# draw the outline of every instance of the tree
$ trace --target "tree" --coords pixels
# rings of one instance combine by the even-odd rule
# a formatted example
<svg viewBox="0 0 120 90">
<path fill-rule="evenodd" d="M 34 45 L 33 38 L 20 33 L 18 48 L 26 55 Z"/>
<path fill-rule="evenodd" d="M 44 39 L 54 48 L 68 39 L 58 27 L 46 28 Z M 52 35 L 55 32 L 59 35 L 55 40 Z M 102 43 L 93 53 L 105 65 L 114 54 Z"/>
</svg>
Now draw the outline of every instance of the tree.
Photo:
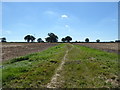
<svg viewBox="0 0 120 90">
<path fill-rule="evenodd" d="M 33 43 L 36 38 L 35 37 L 31 35 L 30 39 L 31 37 L 31 43 L 32 41 Z"/>
<path fill-rule="evenodd" d="M 4 36 L 2 39 L 1 37 L 1 42 L 6 42 L 6 38 Z"/>
<path fill-rule="evenodd" d="M 75 41 L 76 44 L 78 41 Z"/>
<path fill-rule="evenodd" d="M 87 38 L 86 37 L 85 42 L 89 42 L 89 38 Z"/>
<path fill-rule="evenodd" d="M 28 35 L 23 38 L 26 40 L 28 41 L 26 42 L 30 42 L 30 39 L 32 43 L 36 38 L 35 37 L 31 35 Z"/>
<path fill-rule="evenodd" d="M 30 42 L 31 38 L 31 37 L 32 36 L 28 35 L 23 38 L 26 40 L 28 41 L 26 42 Z"/>
<path fill-rule="evenodd" d="M 66 41 L 65 38 L 62 38 L 61 41 L 65 42 Z"/>
<path fill-rule="evenodd" d="M 69 42 L 73 39 L 69 36 L 66 36 L 65 39 L 65 41 Z"/>
<path fill-rule="evenodd" d="M 50 36 L 44 39 L 48 42 L 54 43 L 52 42 L 58 42 L 58 38 L 57 35 L 56 35 L 53 33 L 48 33 L 48 36 Z"/>
<path fill-rule="evenodd" d="M 115 41 L 110 41 L 112 43 Z"/>
<path fill-rule="evenodd" d="M 37 40 L 39 43 L 44 42 L 41 38 L 38 38 Z"/>
<path fill-rule="evenodd" d="M 95 41 L 98 43 L 101 41 L 98 39 Z"/>
<path fill-rule="evenodd" d="M 120 40 L 115 40 L 115 42 L 120 42 Z"/>
<path fill-rule="evenodd" d="M 46 37 L 48 38 L 45 38 L 46 42 L 51 42 L 51 38 L 50 37 Z"/>
</svg>

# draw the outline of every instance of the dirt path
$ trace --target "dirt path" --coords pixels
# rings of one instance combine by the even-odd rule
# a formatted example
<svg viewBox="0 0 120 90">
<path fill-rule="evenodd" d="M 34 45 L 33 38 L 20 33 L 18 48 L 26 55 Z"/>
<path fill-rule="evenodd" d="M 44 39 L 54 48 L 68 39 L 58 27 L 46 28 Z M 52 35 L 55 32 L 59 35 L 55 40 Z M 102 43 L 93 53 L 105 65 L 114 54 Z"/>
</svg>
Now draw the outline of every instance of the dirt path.
<svg viewBox="0 0 120 90">
<path fill-rule="evenodd" d="M 68 53 L 71 49 L 72 51 L 73 46 L 74 45 L 70 45 L 72 46 L 70 49 L 67 49 L 65 54 L 62 60 L 62 61 L 59 66 L 56 70 L 55 73 L 52 78 L 50 83 L 47 84 L 47 88 L 59 88 L 60 84 L 61 83 L 64 81 L 59 81 L 58 78 L 61 77 L 60 72 L 61 72 L 63 68 L 63 64 L 64 65 L 67 58 Z"/>
</svg>

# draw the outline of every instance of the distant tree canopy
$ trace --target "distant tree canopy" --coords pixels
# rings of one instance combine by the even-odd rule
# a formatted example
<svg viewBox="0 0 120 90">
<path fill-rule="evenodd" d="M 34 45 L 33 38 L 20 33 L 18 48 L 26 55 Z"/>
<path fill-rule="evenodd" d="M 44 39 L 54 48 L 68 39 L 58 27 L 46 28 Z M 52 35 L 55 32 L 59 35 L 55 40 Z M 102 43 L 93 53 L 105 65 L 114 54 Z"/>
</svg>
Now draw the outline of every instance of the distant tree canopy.
<svg viewBox="0 0 120 90">
<path fill-rule="evenodd" d="M 98 39 L 95 41 L 98 43 L 101 41 Z"/>
<path fill-rule="evenodd" d="M 120 42 L 120 40 L 115 40 L 115 42 Z"/>
<path fill-rule="evenodd" d="M 40 37 L 39 39 L 38 37 L 37 42 L 40 42 L 38 43 L 44 42 Z"/>
<path fill-rule="evenodd" d="M 67 37 L 61 39 L 62 42 L 69 42 L 73 39 L 69 36 L 65 36 Z"/>
<path fill-rule="evenodd" d="M 53 33 L 48 33 L 48 37 L 44 39 L 48 42 L 52 42 L 50 43 L 57 42 L 58 42 L 58 36 Z"/>
<path fill-rule="evenodd" d="M 6 42 L 6 38 L 4 36 L 2 39 L 1 37 L 1 42 Z"/>
<path fill-rule="evenodd" d="M 45 38 L 45 41 L 48 42 L 52 43 L 57 42 L 58 42 L 58 36 L 53 33 L 48 33 L 48 37 Z M 24 38 L 27 42 L 31 42 L 29 41 L 34 42 L 36 38 L 34 36 L 30 35 L 26 35 Z M 65 37 L 60 40 L 63 42 L 68 42 L 72 41 L 72 37 L 68 36 Z M 4 37 L 2 38 L 0 38 L 1 42 L 6 42 L 6 38 Z M 40 38 L 39 39 L 38 37 L 37 42 L 42 43 L 40 42 L 45 42 Z M 89 38 L 85 38 L 85 42 L 88 42 L 86 43 L 90 42 Z M 120 42 L 120 40 L 116 40 L 114 41 L 108 41 L 111 42 Z M 96 39 L 96 42 L 99 43 L 100 41 L 100 39 Z M 79 41 L 73 41 L 76 43 L 81 42 Z"/>
<path fill-rule="evenodd" d="M 66 41 L 65 38 L 62 38 L 61 41 L 64 42 Z"/>
<path fill-rule="evenodd" d="M 31 42 L 35 42 L 34 41 L 36 38 L 33 36 L 31 36 Z"/>
<path fill-rule="evenodd" d="M 31 35 L 28 35 L 23 38 L 26 40 L 28 41 L 26 42 L 31 42 L 29 41 L 34 42 L 35 38 L 36 39 L 35 37 Z"/>
<path fill-rule="evenodd" d="M 86 37 L 85 42 L 89 42 L 89 38 L 87 38 Z"/>
<path fill-rule="evenodd" d="M 73 39 L 69 36 L 66 36 L 65 39 L 68 43 L 69 42 Z"/>
<path fill-rule="evenodd" d="M 110 41 L 112 43 L 115 41 Z"/>
</svg>

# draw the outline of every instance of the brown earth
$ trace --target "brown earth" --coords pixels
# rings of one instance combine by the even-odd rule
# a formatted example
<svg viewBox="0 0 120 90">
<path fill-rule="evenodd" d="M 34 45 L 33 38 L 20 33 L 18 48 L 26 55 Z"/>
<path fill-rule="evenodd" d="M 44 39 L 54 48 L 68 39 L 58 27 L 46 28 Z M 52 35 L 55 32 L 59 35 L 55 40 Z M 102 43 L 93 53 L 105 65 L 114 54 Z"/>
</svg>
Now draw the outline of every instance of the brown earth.
<svg viewBox="0 0 120 90">
<path fill-rule="evenodd" d="M 120 43 L 72 43 L 75 44 L 88 47 L 97 49 L 109 52 L 118 53 L 120 53 L 120 47 L 119 49 L 118 44 L 120 44 Z"/>
<path fill-rule="evenodd" d="M 50 47 L 57 45 L 59 44 L 56 43 L 2 43 L 2 61 L 8 60 L 14 58 L 21 56 L 22 56 L 33 53 L 42 51 L 49 48 Z M 118 43 L 74 43 L 72 44 L 82 45 L 80 46 L 85 46 L 98 49 L 101 50 L 109 52 L 118 53 L 118 49 L 120 54 L 120 48 L 118 48 Z"/>
<path fill-rule="evenodd" d="M 51 43 L 2 43 L 2 61 L 8 60 L 14 58 L 21 56 L 22 56 L 33 53 L 42 51 L 49 48 L 50 47 L 57 45 L 59 44 Z"/>
</svg>

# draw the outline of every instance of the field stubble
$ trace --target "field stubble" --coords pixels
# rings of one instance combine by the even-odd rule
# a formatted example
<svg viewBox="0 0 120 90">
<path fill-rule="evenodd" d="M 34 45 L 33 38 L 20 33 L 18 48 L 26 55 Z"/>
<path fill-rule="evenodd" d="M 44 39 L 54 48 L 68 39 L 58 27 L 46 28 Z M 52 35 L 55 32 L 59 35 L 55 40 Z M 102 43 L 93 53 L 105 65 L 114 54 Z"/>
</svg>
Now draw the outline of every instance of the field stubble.
<svg viewBox="0 0 120 90">
<path fill-rule="evenodd" d="M 2 61 L 8 60 L 14 58 L 21 56 L 22 56 L 33 53 L 42 51 L 49 48 L 50 47 L 57 45 L 59 45 L 55 43 L 51 44 L 53 43 L 2 43 Z"/>
<path fill-rule="evenodd" d="M 120 53 L 120 50 L 119 45 L 120 43 L 73 43 L 74 44 L 82 46 L 84 46 L 97 49 L 104 51 L 116 53 Z"/>
</svg>

